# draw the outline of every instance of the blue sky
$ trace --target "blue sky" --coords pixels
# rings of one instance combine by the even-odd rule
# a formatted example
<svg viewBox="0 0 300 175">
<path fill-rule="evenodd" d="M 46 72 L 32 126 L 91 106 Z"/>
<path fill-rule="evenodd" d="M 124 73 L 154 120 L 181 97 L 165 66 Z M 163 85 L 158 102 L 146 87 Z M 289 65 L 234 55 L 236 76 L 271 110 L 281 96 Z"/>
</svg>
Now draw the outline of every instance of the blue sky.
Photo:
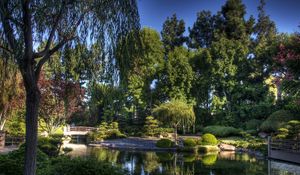
<svg viewBox="0 0 300 175">
<path fill-rule="evenodd" d="M 142 27 L 150 27 L 155 29 L 160 32 L 161 31 L 163 22 L 165 21 L 167 17 L 172 15 L 172 14 L 176 13 L 179 18 L 184 20 L 186 24 L 186 28 L 193 25 L 193 24 L 196 19 L 196 13 L 202 10 L 209 10 L 215 13 L 220 10 L 222 5 L 227 1 L 225 0 L 137 0 L 138 4 Z M 291 33 L 296 31 L 300 31 L 298 27 L 300 23 L 300 0 L 266 0 L 266 6 L 265 8 L 267 13 L 270 17 L 276 24 L 279 32 Z M 243 2 L 246 6 L 247 13 L 246 18 L 253 14 L 256 19 L 257 15 L 257 7 L 259 4 L 259 0 L 243 0 Z"/>
</svg>

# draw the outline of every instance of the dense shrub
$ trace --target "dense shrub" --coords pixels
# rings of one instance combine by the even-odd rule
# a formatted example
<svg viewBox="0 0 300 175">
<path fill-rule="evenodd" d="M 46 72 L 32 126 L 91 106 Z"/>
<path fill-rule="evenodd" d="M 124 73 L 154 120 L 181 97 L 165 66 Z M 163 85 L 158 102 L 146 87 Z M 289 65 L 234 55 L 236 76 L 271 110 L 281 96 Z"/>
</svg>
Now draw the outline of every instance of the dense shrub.
<svg viewBox="0 0 300 175">
<path fill-rule="evenodd" d="M 146 119 L 144 127 L 144 131 L 145 135 L 150 136 L 154 136 L 156 133 L 157 128 L 158 130 L 158 120 L 156 120 L 153 116 L 150 116 L 146 117 Z"/>
<path fill-rule="evenodd" d="M 71 159 L 67 157 L 57 157 L 59 158 L 52 159 L 50 168 L 44 172 L 44 175 L 83 175 L 81 174 L 88 175 L 122 175 L 127 174 L 125 171 L 108 163 L 100 162 L 98 160 L 90 158 L 86 159 L 81 158 L 77 158 Z"/>
<path fill-rule="evenodd" d="M 259 129 L 260 126 L 262 122 L 260 120 L 254 119 L 252 119 L 248 121 L 245 123 L 245 129 L 248 130 L 255 130 Z"/>
<path fill-rule="evenodd" d="M 183 145 L 186 147 L 193 147 L 197 145 L 197 143 L 195 139 L 191 138 L 188 138 L 183 141 Z"/>
<path fill-rule="evenodd" d="M 300 121 L 296 120 L 292 120 L 288 122 L 284 127 L 280 128 L 277 130 L 275 138 L 280 139 L 298 139 L 300 135 Z"/>
<path fill-rule="evenodd" d="M 19 175 L 23 174 L 24 165 L 25 145 L 21 145 L 19 149 L 10 153 L 6 155 L 0 155 L 0 174 L 3 175 Z M 49 159 L 47 155 L 38 149 L 37 152 L 37 170 L 38 168 L 37 174 L 44 174 L 40 171 L 47 168 L 49 164 Z"/>
<path fill-rule="evenodd" d="M 53 157 L 58 155 L 62 144 L 62 138 L 59 136 L 54 136 L 45 138 L 47 137 L 38 138 L 38 148 L 43 152 L 49 156 Z"/>
<path fill-rule="evenodd" d="M 174 142 L 168 139 L 161 139 L 157 141 L 156 146 L 162 148 L 169 148 L 174 147 L 175 143 L 174 145 Z"/>
<path fill-rule="evenodd" d="M 118 123 L 117 122 L 113 122 L 109 124 L 105 122 L 102 122 L 99 126 L 97 130 L 92 132 L 89 132 L 88 136 L 88 140 L 93 141 L 102 141 L 104 139 L 112 139 L 125 138 L 126 136 L 126 135 L 121 133 L 119 129 Z"/>
<path fill-rule="evenodd" d="M 293 114 L 286 110 L 280 110 L 273 113 L 261 124 L 260 129 L 261 131 L 268 132 L 275 132 L 280 128 L 285 125 L 288 121 L 293 119 Z"/>
<path fill-rule="evenodd" d="M 37 175 L 83 175 L 81 174 L 90 175 L 120 175 L 127 174 L 125 171 L 118 167 L 112 166 L 111 164 L 98 161 L 99 160 L 88 158 L 83 159 L 79 158 L 72 159 L 68 157 L 62 156 L 54 158 L 49 158 L 48 156 L 38 149 L 37 156 Z M 19 150 L 11 152 L 7 155 L 0 155 L 0 175 L 19 175 L 23 174 L 24 165 L 24 161 L 25 147 L 21 146 Z"/>
<path fill-rule="evenodd" d="M 218 141 L 214 135 L 209 133 L 207 133 L 203 135 L 202 138 L 202 143 L 206 145 L 217 145 L 218 143 Z"/>
<path fill-rule="evenodd" d="M 218 137 L 222 137 L 235 136 L 239 135 L 240 131 L 240 130 L 233 127 L 220 126 L 216 125 L 211 125 L 213 126 L 208 126 L 204 128 L 203 127 L 203 132 L 206 133 L 211 133 Z"/>
</svg>

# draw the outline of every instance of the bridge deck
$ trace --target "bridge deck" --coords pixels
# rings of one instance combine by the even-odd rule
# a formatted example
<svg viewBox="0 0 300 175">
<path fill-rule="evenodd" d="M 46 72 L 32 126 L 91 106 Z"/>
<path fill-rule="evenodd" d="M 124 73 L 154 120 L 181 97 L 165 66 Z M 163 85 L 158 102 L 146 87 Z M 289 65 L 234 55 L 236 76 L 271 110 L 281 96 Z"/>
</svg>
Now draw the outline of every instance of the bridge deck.
<svg viewBox="0 0 300 175">
<path fill-rule="evenodd" d="M 93 127 L 77 126 L 72 127 L 68 126 L 64 128 L 64 135 L 72 136 L 75 135 L 86 135 L 90 132 L 95 130 L 97 129 Z"/>
</svg>

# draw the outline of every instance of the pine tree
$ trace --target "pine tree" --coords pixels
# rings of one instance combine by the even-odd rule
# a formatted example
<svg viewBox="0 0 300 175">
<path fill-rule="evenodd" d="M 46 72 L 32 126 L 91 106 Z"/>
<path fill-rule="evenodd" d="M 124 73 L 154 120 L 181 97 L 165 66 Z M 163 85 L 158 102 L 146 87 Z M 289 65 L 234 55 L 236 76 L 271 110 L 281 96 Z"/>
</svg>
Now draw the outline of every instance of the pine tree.
<svg viewBox="0 0 300 175">
<path fill-rule="evenodd" d="M 182 46 L 186 41 L 186 37 L 184 36 L 185 28 L 185 22 L 182 20 L 177 19 L 177 18 L 176 14 L 172 14 L 174 15 L 170 18 L 168 17 L 166 21 L 164 22 L 162 32 L 161 30 L 162 41 L 166 50 L 166 52 L 170 50 L 172 50 L 176 47 Z"/>
</svg>

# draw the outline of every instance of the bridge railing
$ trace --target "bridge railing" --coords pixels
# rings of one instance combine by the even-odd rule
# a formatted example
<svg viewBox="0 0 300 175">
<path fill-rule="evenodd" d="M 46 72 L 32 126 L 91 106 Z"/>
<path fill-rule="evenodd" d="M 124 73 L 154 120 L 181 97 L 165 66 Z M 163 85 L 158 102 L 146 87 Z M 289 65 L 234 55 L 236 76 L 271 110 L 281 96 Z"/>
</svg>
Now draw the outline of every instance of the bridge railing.
<svg viewBox="0 0 300 175">
<path fill-rule="evenodd" d="M 92 131 L 97 129 L 94 127 L 79 126 L 71 126 L 70 128 L 69 126 L 69 131 L 83 132 L 87 132 Z"/>
<path fill-rule="evenodd" d="M 300 154 L 300 140 L 296 140 L 280 139 L 271 139 L 271 137 L 269 137 L 268 140 L 268 155 L 270 158 L 282 160 L 296 163 L 300 163 L 300 158 L 299 160 Z"/>
</svg>

